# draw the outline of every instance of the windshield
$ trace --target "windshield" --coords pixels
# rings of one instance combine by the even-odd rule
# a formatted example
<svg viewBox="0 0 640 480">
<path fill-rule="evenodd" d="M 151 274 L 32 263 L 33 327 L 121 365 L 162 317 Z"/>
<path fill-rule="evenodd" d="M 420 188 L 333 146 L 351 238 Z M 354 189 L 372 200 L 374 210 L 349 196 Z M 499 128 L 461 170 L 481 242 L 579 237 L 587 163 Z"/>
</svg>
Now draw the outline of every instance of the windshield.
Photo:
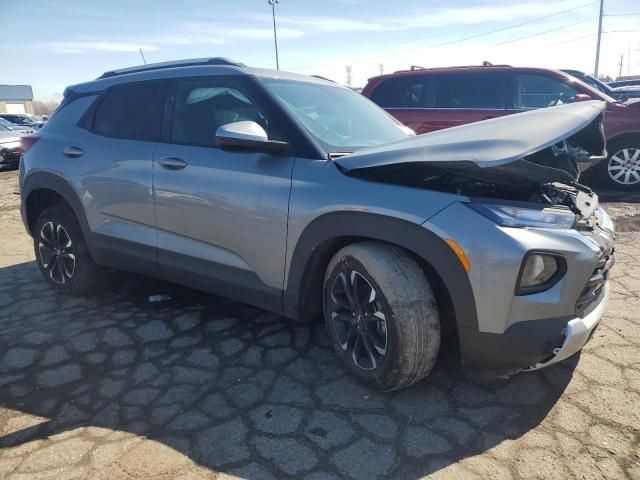
<svg viewBox="0 0 640 480">
<path fill-rule="evenodd" d="M 411 134 L 409 130 L 365 97 L 347 88 L 322 84 L 262 78 L 261 81 L 266 87 L 296 119 L 322 146 L 328 153 L 345 152 L 352 152 L 360 148 L 381 145 L 406 138 Z"/>
</svg>

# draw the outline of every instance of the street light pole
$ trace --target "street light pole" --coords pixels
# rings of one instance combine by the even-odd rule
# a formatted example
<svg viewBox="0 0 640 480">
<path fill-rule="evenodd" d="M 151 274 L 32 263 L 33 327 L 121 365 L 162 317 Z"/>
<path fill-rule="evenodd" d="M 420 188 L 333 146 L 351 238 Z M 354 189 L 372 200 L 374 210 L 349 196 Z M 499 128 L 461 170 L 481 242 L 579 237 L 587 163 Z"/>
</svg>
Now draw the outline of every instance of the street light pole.
<svg viewBox="0 0 640 480">
<path fill-rule="evenodd" d="M 276 23 L 275 8 L 275 4 L 279 3 L 279 0 L 268 0 L 268 4 L 272 6 L 272 15 L 273 21 L 274 39 L 275 51 L 276 65 L 276 69 L 279 70 L 278 46 L 277 42 Z"/>
<path fill-rule="evenodd" d="M 597 38 L 596 54 L 595 61 L 594 75 L 596 78 L 598 77 L 599 65 L 600 48 L 601 40 L 602 29 L 603 13 L 603 8 L 604 0 L 600 0 L 600 5 L 599 22 Z"/>
</svg>

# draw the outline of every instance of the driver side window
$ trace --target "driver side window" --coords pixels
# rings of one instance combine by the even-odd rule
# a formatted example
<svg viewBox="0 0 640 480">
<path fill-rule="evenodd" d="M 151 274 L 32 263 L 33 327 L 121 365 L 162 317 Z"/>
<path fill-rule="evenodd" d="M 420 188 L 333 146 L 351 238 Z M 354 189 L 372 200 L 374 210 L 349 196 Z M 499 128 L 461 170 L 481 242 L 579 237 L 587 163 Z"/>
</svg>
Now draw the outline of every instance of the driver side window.
<svg viewBox="0 0 640 480">
<path fill-rule="evenodd" d="M 216 147 L 215 136 L 217 130 L 220 126 L 239 121 L 253 121 L 261 125 L 269 133 L 269 125 L 265 115 L 259 109 L 242 91 L 238 85 L 209 79 L 181 80 L 177 86 L 174 103 L 173 116 L 170 135 L 172 143 Z"/>
<path fill-rule="evenodd" d="M 578 92 L 574 89 L 560 80 L 552 77 L 536 74 L 516 74 L 514 77 L 514 109 L 534 109 L 570 103 Z"/>
</svg>

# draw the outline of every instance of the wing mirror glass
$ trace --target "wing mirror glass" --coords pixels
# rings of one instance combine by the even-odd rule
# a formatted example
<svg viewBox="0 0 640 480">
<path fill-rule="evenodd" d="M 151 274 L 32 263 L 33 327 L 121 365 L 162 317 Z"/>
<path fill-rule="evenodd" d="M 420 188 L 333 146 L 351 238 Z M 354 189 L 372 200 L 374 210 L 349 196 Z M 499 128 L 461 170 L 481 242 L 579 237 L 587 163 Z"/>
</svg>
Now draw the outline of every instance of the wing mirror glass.
<svg viewBox="0 0 640 480">
<path fill-rule="evenodd" d="M 288 149 L 288 143 L 275 140 L 270 140 L 265 130 L 258 123 L 251 121 L 240 121 L 222 125 L 217 129 L 215 137 L 216 144 L 219 148 L 229 150 L 243 150 L 264 152 L 276 154 L 285 153 Z"/>
</svg>

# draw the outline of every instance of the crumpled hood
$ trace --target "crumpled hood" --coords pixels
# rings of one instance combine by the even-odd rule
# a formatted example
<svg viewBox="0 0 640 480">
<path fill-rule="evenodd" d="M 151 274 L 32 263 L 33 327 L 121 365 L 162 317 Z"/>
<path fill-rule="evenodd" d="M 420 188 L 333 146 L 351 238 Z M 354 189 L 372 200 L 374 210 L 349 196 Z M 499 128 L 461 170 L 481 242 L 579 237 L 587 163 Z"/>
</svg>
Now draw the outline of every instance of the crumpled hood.
<svg viewBox="0 0 640 480">
<path fill-rule="evenodd" d="M 429 133 L 384 145 L 360 150 L 334 160 L 346 173 L 365 169 L 393 165 L 425 164 L 484 182 L 514 185 L 535 183 L 570 182 L 576 181 L 579 175 L 576 163 L 577 147 L 594 156 L 606 155 L 602 121 L 606 103 L 598 101 L 587 101 L 530 111 Z"/>
</svg>

